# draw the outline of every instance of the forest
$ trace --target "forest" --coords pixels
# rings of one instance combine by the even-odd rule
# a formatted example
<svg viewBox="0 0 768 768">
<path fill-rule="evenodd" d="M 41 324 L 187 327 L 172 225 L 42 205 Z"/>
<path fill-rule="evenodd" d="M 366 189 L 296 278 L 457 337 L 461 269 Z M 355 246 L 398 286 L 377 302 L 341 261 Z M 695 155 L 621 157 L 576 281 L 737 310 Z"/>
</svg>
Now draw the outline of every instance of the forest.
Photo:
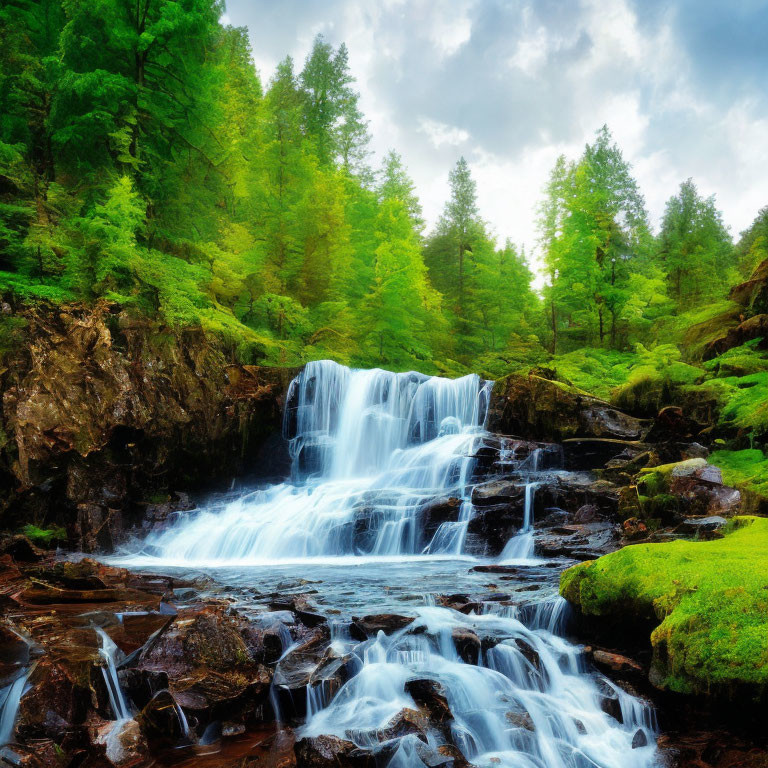
<svg viewBox="0 0 768 768">
<path fill-rule="evenodd" d="M 701 385 L 724 406 L 725 418 L 742 430 L 738 448 L 754 448 L 768 427 L 761 401 L 768 388 L 763 357 L 754 339 L 704 363 L 704 348 L 724 327 L 744 319 L 746 309 L 728 298 L 731 287 L 746 280 L 768 254 L 768 207 L 756 212 L 753 225 L 736 237 L 724 225 L 715 197 L 703 197 L 691 178 L 671 192 L 657 232 L 650 224 L 642 193 L 607 126 L 600 127 L 579 157 L 559 157 L 540 196 L 535 261 L 513 242 L 499 243 L 480 212 L 470 165 L 462 156 L 450 170 L 443 213 L 435 227 L 427 230 L 413 182 L 395 148 L 374 168 L 368 148 L 369 134 L 343 43 L 336 49 L 319 35 L 304 63 L 285 58 L 266 84 L 254 67 L 246 29 L 221 25 L 221 4 L 210 0 L 140 3 L 133 9 L 116 0 L 88 3 L 14 0 L 0 9 L 0 291 L 14 307 L 39 302 L 107 301 L 173 328 L 196 327 L 223 340 L 233 361 L 291 366 L 326 357 L 345 364 L 456 376 L 472 371 L 494 379 L 514 371 L 545 368 L 566 383 L 652 415 L 681 388 Z M 0 347 L 11 345 L 21 319 L 6 315 L 0 325 Z M 748 393 L 734 383 L 740 373 L 756 378 Z M 543 274 L 541 288 L 533 288 L 534 269 Z"/>
<path fill-rule="evenodd" d="M 0 653 L 0 763 L 35 768 L 139 768 L 144 765 L 327 768 L 530 765 L 551 768 L 725 768 L 768 765 L 764 729 L 768 684 L 768 198 L 744 232 L 732 232 L 706 183 L 680 178 L 657 222 L 603 110 L 582 151 L 555 159 L 544 188 L 525 190 L 535 205 L 536 242 L 501 241 L 482 211 L 472 152 L 452 158 L 440 218 L 430 225 L 399 146 L 377 157 L 346 45 L 316 34 L 304 61 L 285 57 L 267 81 L 257 70 L 247 27 L 230 26 L 222 0 L 7 0 L 0 4 Z"/>
</svg>

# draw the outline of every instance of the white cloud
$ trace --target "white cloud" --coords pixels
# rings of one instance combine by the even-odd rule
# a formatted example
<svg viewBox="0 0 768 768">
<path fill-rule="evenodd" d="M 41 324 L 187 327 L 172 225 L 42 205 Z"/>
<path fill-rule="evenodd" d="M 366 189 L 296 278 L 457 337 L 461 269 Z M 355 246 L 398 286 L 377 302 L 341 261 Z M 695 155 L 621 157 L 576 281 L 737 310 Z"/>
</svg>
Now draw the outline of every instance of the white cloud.
<svg viewBox="0 0 768 768">
<path fill-rule="evenodd" d="M 419 130 L 428 136 L 430 141 L 434 147 L 438 149 L 443 145 L 454 146 L 458 146 L 466 142 L 469 138 L 469 132 L 454 126 L 450 126 L 428 118 L 423 117 L 419 119 Z"/>
<path fill-rule="evenodd" d="M 462 153 L 467 157 L 477 181 L 480 209 L 501 239 L 508 237 L 531 250 L 535 243 L 535 208 L 552 165 L 560 152 L 575 158 L 603 123 L 607 123 L 631 163 L 655 224 L 663 213 L 665 201 L 691 175 L 705 194 L 714 193 L 734 234 L 746 227 L 768 198 L 764 177 L 768 161 L 768 100 L 765 89 L 748 93 L 730 70 L 716 88 L 717 71 L 710 68 L 710 47 L 697 38 L 697 47 L 687 38 L 710 9 L 682 0 L 662 4 L 654 0 L 576 0 L 558 5 L 531 0 L 386 0 L 369 4 L 348 0 L 285 0 L 278 6 L 268 0 L 228 0 L 228 14 L 234 24 L 249 26 L 255 59 L 266 81 L 283 55 L 293 54 L 299 70 L 319 30 L 334 44 L 346 41 L 363 109 L 369 119 L 376 157 L 392 147 L 401 153 L 415 180 L 429 224 L 437 220 L 447 196 L 447 173 Z M 709 25 L 718 36 L 718 51 L 729 44 L 738 60 L 739 41 L 725 39 L 716 25 Z M 754 67 L 756 81 L 768 62 L 768 51 Z"/>
</svg>

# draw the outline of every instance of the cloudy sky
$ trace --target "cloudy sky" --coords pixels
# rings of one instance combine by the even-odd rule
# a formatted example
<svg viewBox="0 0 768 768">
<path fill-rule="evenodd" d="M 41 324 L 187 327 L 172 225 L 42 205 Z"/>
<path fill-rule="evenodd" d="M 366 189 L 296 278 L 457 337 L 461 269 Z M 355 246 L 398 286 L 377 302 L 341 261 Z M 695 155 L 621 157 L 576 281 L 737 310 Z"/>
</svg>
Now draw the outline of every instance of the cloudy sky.
<svg viewBox="0 0 768 768">
<path fill-rule="evenodd" d="M 531 248 L 535 241 L 535 207 L 548 174 L 559 153 L 575 158 L 600 125 L 607 123 L 633 167 L 656 225 L 667 199 L 685 178 L 693 177 L 702 192 L 715 195 L 734 236 L 747 226 L 768 199 L 768 0 L 227 0 L 227 22 L 248 28 L 257 67 L 266 83 L 279 60 L 289 53 L 300 68 L 318 32 L 335 45 L 346 41 L 362 104 L 373 134 L 373 148 L 378 155 L 392 147 L 402 154 L 415 181 L 430 224 L 439 216 L 447 193 L 447 171 L 462 154 L 468 159 L 477 182 L 481 211 L 500 238 L 508 237 Z"/>
</svg>

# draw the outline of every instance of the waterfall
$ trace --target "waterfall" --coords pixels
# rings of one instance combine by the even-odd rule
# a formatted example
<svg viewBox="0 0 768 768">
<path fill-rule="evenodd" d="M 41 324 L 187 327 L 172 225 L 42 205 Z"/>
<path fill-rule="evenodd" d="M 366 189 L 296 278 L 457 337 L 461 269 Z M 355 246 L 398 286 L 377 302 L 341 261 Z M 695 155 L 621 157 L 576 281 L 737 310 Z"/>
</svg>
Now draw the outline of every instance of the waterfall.
<svg viewBox="0 0 768 768">
<path fill-rule="evenodd" d="M 614 686 L 607 688 L 620 705 L 621 721 L 607 714 L 601 706 L 606 693 L 598 687 L 600 679 L 585 673 L 580 649 L 538 626 L 542 616 L 534 614 L 531 628 L 509 610 L 468 617 L 446 608 L 423 607 L 412 625 L 389 636 L 379 633 L 378 637 L 349 650 L 360 657 L 361 667 L 328 704 L 319 708 L 317 699 L 299 736 L 330 734 L 353 741 L 360 747 L 375 747 L 386 738 L 387 728 L 403 709 L 419 709 L 408 688 L 414 679 L 438 682 L 444 692 L 453 716 L 450 726 L 451 738 L 468 760 L 477 765 L 524 766 L 528 768 L 648 768 L 654 763 L 655 724 L 652 710 Z M 470 629 L 480 637 L 500 637 L 493 647 L 481 651 L 477 664 L 466 663 L 457 650 L 452 632 Z M 388 766 L 419 766 L 419 746 L 405 736 Z M 554 625 L 564 602 L 558 598 L 541 611 L 547 625 Z"/>
<path fill-rule="evenodd" d="M 24 689 L 29 675 L 29 670 L 0 691 L 0 746 L 12 743 L 15 723 Z"/>
<path fill-rule="evenodd" d="M 116 645 L 103 629 L 96 628 L 96 633 L 100 640 L 100 646 L 99 653 L 106 663 L 101 667 L 104 678 L 111 706 L 115 719 L 119 721 L 130 719 L 132 715 L 119 682 L 115 661 L 115 656 L 118 649 Z"/>
<path fill-rule="evenodd" d="M 327 360 L 308 363 L 290 387 L 284 427 L 292 459 L 292 482 L 245 494 L 221 509 L 201 509 L 175 527 L 147 539 L 146 550 L 165 563 L 190 563 L 201 565 L 283 563 L 311 558 L 433 556 L 460 555 L 473 510 L 470 498 L 475 446 L 482 435 L 492 385 L 473 374 L 453 380 L 414 373 L 394 373 L 381 370 L 352 370 Z M 428 500 L 452 496 L 462 500 L 455 520 L 442 523 L 430 540 L 424 540 L 418 515 Z"/>
</svg>

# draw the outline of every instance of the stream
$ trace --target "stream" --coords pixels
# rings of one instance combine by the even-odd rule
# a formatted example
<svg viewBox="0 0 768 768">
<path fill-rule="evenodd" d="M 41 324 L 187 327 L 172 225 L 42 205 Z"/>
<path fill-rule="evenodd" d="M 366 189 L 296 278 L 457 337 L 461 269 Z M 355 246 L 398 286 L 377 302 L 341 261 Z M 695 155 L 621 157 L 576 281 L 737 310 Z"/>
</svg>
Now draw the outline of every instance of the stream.
<svg viewBox="0 0 768 768">
<path fill-rule="evenodd" d="M 531 768 L 637 768 L 656 764 L 655 723 L 651 708 L 586 666 L 581 649 L 564 638 L 568 607 L 556 592 L 562 563 L 534 558 L 533 501 L 541 471 L 539 450 L 516 462 L 497 455 L 525 482 L 524 522 L 496 560 L 468 546 L 467 531 L 474 514 L 472 488 L 489 470 L 480 459 L 489 436 L 484 427 L 491 385 L 473 375 L 454 380 L 377 370 L 354 371 L 328 361 L 309 363 L 289 388 L 283 428 L 290 443 L 292 479 L 282 484 L 251 491 L 181 516 L 173 526 L 144 540 L 140 549 L 117 559 L 123 566 L 191 577 L 204 576 L 243 613 L 266 626 L 291 620 L 262 601 L 265 594 L 310 596 L 316 611 L 329 617 L 330 637 L 325 653 L 345 666 L 344 684 L 332 684 L 321 674 L 307 686 L 303 703 L 282 695 L 280 670 L 292 657 L 291 635 L 286 629 L 271 698 L 278 720 L 299 721 L 298 738 L 335 736 L 352 742 L 392 768 L 433 765 L 442 745 L 449 745 L 474 765 Z M 438 690 L 450 713 L 445 719 L 433 716 L 422 730 L 401 728 L 403 713 L 424 707 L 424 689 Z M 371 615 L 407 616 L 405 627 L 354 638 L 348 629 L 358 616 Z M 451 497 L 459 501 L 454 519 L 430 520 L 424 511 L 432 501 Z M 459 592 L 472 606 L 458 610 L 444 596 Z M 477 565 L 504 564 L 497 574 Z"/>
</svg>

